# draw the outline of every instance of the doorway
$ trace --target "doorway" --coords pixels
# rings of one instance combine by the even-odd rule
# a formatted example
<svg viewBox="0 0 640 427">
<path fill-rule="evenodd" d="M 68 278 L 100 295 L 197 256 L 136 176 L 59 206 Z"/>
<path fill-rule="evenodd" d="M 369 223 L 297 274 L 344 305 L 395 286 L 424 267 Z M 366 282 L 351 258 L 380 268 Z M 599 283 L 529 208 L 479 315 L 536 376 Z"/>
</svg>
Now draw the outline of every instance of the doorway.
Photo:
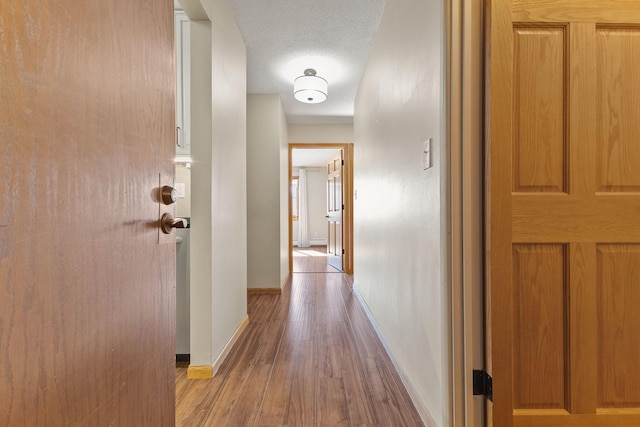
<svg viewBox="0 0 640 427">
<path fill-rule="evenodd" d="M 190 20 L 182 9 L 174 5 L 174 24 L 176 77 L 176 135 L 175 158 L 175 180 L 174 185 L 177 194 L 176 207 L 176 217 L 185 218 L 190 225 L 191 212 L 191 179 L 190 132 Z M 188 363 L 190 359 L 190 226 L 183 229 L 176 229 L 176 307 L 175 311 L 176 319 L 176 361 Z"/>
<path fill-rule="evenodd" d="M 340 143 L 324 144 L 294 144 L 289 144 L 289 273 L 304 272 L 343 272 L 349 274 L 353 273 L 352 191 L 353 173 L 353 145 Z M 339 181 L 335 180 L 335 166 L 329 171 L 328 164 L 339 166 L 342 173 Z M 338 226 L 332 219 L 339 210 L 341 217 Z M 335 265 L 336 258 L 340 259 L 341 264 Z M 341 196 L 337 196 L 336 187 Z M 304 187 L 301 193 L 301 183 Z M 338 197 L 342 200 L 336 203 Z"/>
</svg>

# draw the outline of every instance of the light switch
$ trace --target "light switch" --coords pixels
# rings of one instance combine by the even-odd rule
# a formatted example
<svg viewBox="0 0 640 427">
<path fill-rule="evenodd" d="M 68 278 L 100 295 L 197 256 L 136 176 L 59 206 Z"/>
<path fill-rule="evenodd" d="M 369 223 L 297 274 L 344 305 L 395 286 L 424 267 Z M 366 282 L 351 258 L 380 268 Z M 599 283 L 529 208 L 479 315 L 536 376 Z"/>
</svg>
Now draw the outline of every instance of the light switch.
<svg viewBox="0 0 640 427">
<path fill-rule="evenodd" d="M 423 142 L 422 147 L 422 158 L 423 170 L 427 170 L 428 169 L 432 166 L 431 157 L 431 144 L 432 138 L 429 138 Z"/>
<path fill-rule="evenodd" d="M 185 198 L 186 196 L 186 192 L 185 183 L 177 183 L 176 182 L 175 187 L 177 193 L 177 197 L 180 198 Z"/>
</svg>

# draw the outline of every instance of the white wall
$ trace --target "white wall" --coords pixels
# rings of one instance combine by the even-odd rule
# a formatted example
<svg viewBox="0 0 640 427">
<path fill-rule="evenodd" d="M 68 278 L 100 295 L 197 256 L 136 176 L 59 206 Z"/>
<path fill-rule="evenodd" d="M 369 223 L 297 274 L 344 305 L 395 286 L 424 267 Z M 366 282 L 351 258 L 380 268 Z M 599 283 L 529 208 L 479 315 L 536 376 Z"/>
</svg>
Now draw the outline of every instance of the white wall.
<svg viewBox="0 0 640 427">
<path fill-rule="evenodd" d="M 288 133 L 287 120 L 283 110 L 281 108 L 279 149 L 280 155 L 280 183 L 279 187 L 280 191 L 280 266 L 281 288 L 285 283 L 289 276 L 289 188 L 289 181 L 288 158 L 289 154 L 288 145 Z"/>
<path fill-rule="evenodd" d="M 327 174 L 325 168 L 307 167 L 307 177 L 310 239 L 312 245 L 327 245 L 327 220 L 325 216 L 327 213 Z M 298 230 L 298 222 L 294 220 L 292 233 L 294 246 L 297 242 Z M 299 168 L 292 169 L 293 176 L 297 176 Z"/>
<path fill-rule="evenodd" d="M 211 63 L 211 26 L 209 21 L 193 21 L 190 26 L 191 36 L 191 83 L 199 88 L 191 98 L 191 156 L 194 161 L 191 169 L 192 189 L 191 218 L 190 283 L 190 346 L 191 364 L 196 366 L 213 365 L 214 357 L 212 347 L 213 336 L 212 329 L 212 271 L 210 267 L 211 261 L 212 216 L 211 207 L 212 188 L 211 171 Z"/>
<path fill-rule="evenodd" d="M 203 0 L 202 4 L 211 21 L 212 57 L 212 196 L 212 248 L 213 292 L 212 299 L 213 353 L 216 359 L 247 314 L 246 297 L 247 270 L 246 251 L 246 197 L 246 48 L 228 0 Z"/>
<path fill-rule="evenodd" d="M 191 365 L 213 365 L 246 316 L 247 254 L 246 238 L 246 48 L 227 0 L 201 0 L 200 4 L 192 0 L 180 2 L 188 16 L 202 18 L 202 10 L 209 17 L 209 21 L 194 21 L 191 25 L 191 81 L 193 86 L 191 102 L 191 155 L 193 160 L 191 172 L 192 185 L 191 222 L 191 332 L 190 336 L 191 354 Z"/>
<path fill-rule="evenodd" d="M 247 96 L 247 138 L 248 252 L 248 288 L 280 288 L 288 275 L 288 229 L 287 216 L 288 210 L 287 187 L 288 156 L 287 147 L 287 133 L 285 117 L 279 96 L 274 94 L 252 94 Z"/>
<path fill-rule="evenodd" d="M 354 129 L 353 125 L 329 125 L 331 124 L 321 125 L 288 124 L 288 138 L 290 143 L 354 143 Z"/>
<path fill-rule="evenodd" d="M 430 415 L 437 426 L 448 426 L 450 422 L 449 398 L 448 309 L 446 286 L 446 200 L 444 78 L 444 14 L 442 1 L 397 0 L 387 2 L 358 93 L 355 108 L 354 180 L 356 192 L 354 226 L 355 239 L 354 286 L 370 310 L 403 374 L 420 412 L 427 423 Z M 432 152 L 433 167 L 424 171 L 421 163 L 422 143 L 429 137 L 433 138 Z"/>
</svg>

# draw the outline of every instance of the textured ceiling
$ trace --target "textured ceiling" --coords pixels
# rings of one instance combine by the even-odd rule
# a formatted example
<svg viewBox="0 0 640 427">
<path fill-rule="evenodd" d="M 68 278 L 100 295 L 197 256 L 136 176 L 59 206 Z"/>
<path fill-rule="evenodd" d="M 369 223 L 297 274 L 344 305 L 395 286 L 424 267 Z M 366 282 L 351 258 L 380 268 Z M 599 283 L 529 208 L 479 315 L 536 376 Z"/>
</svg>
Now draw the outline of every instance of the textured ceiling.
<svg viewBox="0 0 640 427">
<path fill-rule="evenodd" d="M 249 93 L 279 93 L 289 123 L 323 124 L 328 123 L 352 123 L 354 99 L 366 62 L 371 41 L 377 28 L 385 0 L 229 0 L 247 47 L 247 89 Z M 328 99 L 320 104 L 303 104 L 293 99 L 293 81 L 308 68 L 314 68 L 318 74 L 329 82 Z"/>
</svg>

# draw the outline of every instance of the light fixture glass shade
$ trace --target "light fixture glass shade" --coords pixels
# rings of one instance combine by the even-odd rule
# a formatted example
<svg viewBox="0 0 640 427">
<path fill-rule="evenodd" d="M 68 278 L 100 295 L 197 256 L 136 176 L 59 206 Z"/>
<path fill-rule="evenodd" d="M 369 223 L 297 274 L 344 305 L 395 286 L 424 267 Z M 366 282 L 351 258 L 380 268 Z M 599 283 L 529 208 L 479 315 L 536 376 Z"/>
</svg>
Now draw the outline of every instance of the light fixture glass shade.
<svg viewBox="0 0 640 427">
<path fill-rule="evenodd" d="M 294 80 L 294 96 L 296 100 L 305 103 L 321 103 L 327 99 L 328 89 L 328 84 L 326 80 L 320 77 L 315 75 L 315 71 L 311 70 L 306 70 L 304 75 L 299 77 Z M 311 75 L 310 71 L 314 71 Z"/>
</svg>

